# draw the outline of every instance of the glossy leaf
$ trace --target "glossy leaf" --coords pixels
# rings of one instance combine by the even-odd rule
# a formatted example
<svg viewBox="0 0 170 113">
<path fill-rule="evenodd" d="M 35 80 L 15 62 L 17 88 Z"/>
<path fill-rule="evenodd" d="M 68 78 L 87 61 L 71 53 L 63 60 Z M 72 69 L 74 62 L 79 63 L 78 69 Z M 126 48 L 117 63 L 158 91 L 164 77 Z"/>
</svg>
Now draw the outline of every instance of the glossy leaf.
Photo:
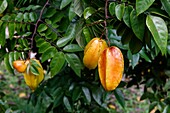
<svg viewBox="0 0 170 113">
<path fill-rule="evenodd" d="M 160 0 L 162 4 L 162 5 L 165 10 L 169 15 L 170 17 L 170 1 L 168 0 Z"/>
<path fill-rule="evenodd" d="M 84 13 L 84 18 L 87 19 L 93 14 L 94 14 L 96 10 L 92 7 L 87 7 L 84 11 L 83 15 Z"/>
<path fill-rule="evenodd" d="M 145 26 L 144 15 L 142 14 L 138 16 L 137 15 L 135 10 L 133 9 L 130 15 L 130 21 L 132 29 L 137 38 L 141 40 L 142 42 L 143 40 L 144 33 L 145 29 Z"/>
<path fill-rule="evenodd" d="M 62 9 L 68 5 L 72 0 L 62 0 L 61 2 L 60 9 Z"/>
<path fill-rule="evenodd" d="M 76 24 L 70 24 L 70 25 L 67 30 L 66 32 L 66 36 L 62 38 L 60 38 L 57 42 L 57 46 L 59 47 L 63 47 L 64 46 L 70 41 L 74 39 L 76 34 L 75 35 L 76 28 Z"/>
<path fill-rule="evenodd" d="M 91 103 L 91 95 L 89 89 L 85 87 L 82 87 L 82 90 L 84 94 L 88 104 Z"/>
<path fill-rule="evenodd" d="M 114 92 L 114 94 L 120 105 L 124 108 L 125 108 L 125 101 L 124 97 L 122 93 L 119 89 L 115 89 Z"/>
<path fill-rule="evenodd" d="M 82 16 L 83 12 L 83 7 L 81 1 L 82 0 L 74 0 L 73 4 L 74 2 L 74 11 L 80 18 Z"/>
<path fill-rule="evenodd" d="M 65 62 L 64 53 L 60 52 L 56 53 L 56 54 L 53 58 L 50 64 L 51 77 L 52 76 L 54 76 L 60 72 Z"/>
<path fill-rule="evenodd" d="M 125 8 L 125 4 L 118 4 L 117 6 L 116 4 L 115 10 L 115 14 L 117 18 L 117 19 L 121 21 L 121 20 L 123 17 Z"/>
<path fill-rule="evenodd" d="M 161 50 L 162 54 L 166 54 L 167 43 L 168 37 L 168 30 L 165 22 L 162 18 L 155 16 L 148 15 L 146 20 L 146 24 L 152 35 L 156 43 L 160 50 Z"/>
<path fill-rule="evenodd" d="M 2 14 L 6 9 L 8 5 L 8 4 L 7 0 L 3 0 L 0 5 L 0 14 Z"/>
<path fill-rule="evenodd" d="M 37 18 L 37 16 L 34 12 L 30 12 L 32 13 L 29 13 L 29 17 L 32 22 L 35 22 Z"/>
<path fill-rule="evenodd" d="M 137 15 L 138 15 L 142 13 L 148 9 L 153 3 L 155 0 L 136 0 L 136 9 Z"/>
<path fill-rule="evenodd" d="M 109 11 L 112 16 L 115 14 L 115 9 L 116 5 L 115 2 L 113 2 L 109 4 Z"/>
<path fill-rule="evenodd" d="M 83 33 L 87 43 L 91 40 L 91 36 L 92 38 L 90 31 L 88 27 L 86 27 L 83 29 Z"/>
<path fill-rule="evenodd" d="M 65 58 L 69 65 L 73 70 L 76 74 L 77 76 L 81 77 L 81 70 L 83 67 L 83 65 L 79 58 L 76 54 L 72 53 L 69 54 L 68 52 L 66 55 L 65 53 Z"/>
<path fill-rule="evenodd" d="M 43 32 L 43 31 L 47 30 L 47 26 L 44 24 L 40 24 L 38 27 L 37 31 L 39 32 Z"/>
<path fill-rule="evenodd" d="M 72 3 L 69 10 L 69 20 L 71 21 L 76 15 L 76 13 L 74 11 L 74 4 Z"/>
<path fill-rule="evenodd" d="M 69 52 L 74 52 L 83 51 L 83 49 L 77 44 L 70 44 L 66 46 L 63 48 L 64 51 Z"/>
<path fill-rule="evenodd" d="M 69 113 L 70 111 L 71 113 L 72 109 L 70 103 L 67 97 L 65 96 L 64 95 L 63 102 Z"/>
<path fill-rule="evenodd" d="M 130 14 L 133 9 L 134 8 L 130 5 L 128 6 L 126 6 L 125 9 L 124 13 L 123 18 L 124 23 L 130 28 L 131 27 L 130 18 Z"/>
</svg>

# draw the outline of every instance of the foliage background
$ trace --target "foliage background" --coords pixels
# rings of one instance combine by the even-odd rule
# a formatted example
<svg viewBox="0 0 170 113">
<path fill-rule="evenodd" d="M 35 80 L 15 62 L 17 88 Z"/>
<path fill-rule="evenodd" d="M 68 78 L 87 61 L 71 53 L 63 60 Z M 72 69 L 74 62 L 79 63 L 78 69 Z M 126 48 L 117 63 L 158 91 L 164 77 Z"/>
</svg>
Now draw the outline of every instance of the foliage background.
<svg viewBox="0 0 170 113">
<path fill-rule="evenodd" d="M 144 88 L 143 93 L 139 100 L 149 100 L 149 106 L 148 111 L 151 111 L 167 113 L 169 112 L 169 94 L 170 58 L 169 60 L 170 48 L 169 36 L 170 2 L 167 0 L 162 0 L 158 1 L 154 0 L 104 0 L 94 0 L 90 1 L 86 0 L 39 0 L 35 1 L 31 0 L 1 0 L 0 5 L 0 61 L 4 63 L 5 67 L 11 74 L 7 76 L 18 75 L 13 68 L 12 63 L 14 60 L 21 59 L 28 59 L 30 56 L 30 52 L 37 53 L 36 58 L 40 60 L 45 71 L 46 78 L 35 92 L 30 94 L 27 104 L 23 105 L 25 108 L 18 111 L 17 112 L 59 112 L 102 112 L 116 112 L 116 109 L 110 109 L 109 105 L 112 104 L 110 96 L 114 95 L 123 109 L 126 109 L 124 94 L 121 92 L 130 87 L 136 86 L 138 89 L 142 84 Z M 109 92 L 104 91 L 99 81 L 97 69 L 89 70 L 85 68 L 82 62 L 84 46 L 94 37 L 100 37 L 106 40 L 109 46 L 116 46 L 120 48 L 124 56 L 125 63 L 124 78 L 116 90 Z M 1 108 L 4 112 L 9 109 L 4 104 L 6 98 L 2 95 L 6 95 L 2 89 L 1 94 Z M 9 106 L 13 110 L 18 109 Z"/>
</svg>

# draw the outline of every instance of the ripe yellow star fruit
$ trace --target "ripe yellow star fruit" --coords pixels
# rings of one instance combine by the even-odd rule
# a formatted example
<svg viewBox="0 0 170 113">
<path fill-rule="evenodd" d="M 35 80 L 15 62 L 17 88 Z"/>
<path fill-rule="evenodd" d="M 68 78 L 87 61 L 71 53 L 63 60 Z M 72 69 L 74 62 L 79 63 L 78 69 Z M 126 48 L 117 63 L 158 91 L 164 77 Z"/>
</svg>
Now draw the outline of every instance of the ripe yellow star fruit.
<svg viewBox="0 0 170 113">
<path fill-rule="evenodd" d="M 86 46 L 84 50 L 84 54 L 83 61 L 84 65 L 89 69 L 95 69 L 97 67 L 98 61 L 100 55 L 104 50 L 105 49 L 108 47 L 106 41 L 102 39 L 98 38 L 93 38 Z"/>
<path fill-rule="evenodd" d="M 13 66 L 18 72 L 23 73 L 26 69 L 27 65 L 26 67 L 25 61 L 21 60 L 17 60 L 13 62 Z"/>
<path fill-rule="evenodd" d="M 25 60 L 27 61 L 21 60 L 17 60 L 13 62 L 13 66 L 18 72 L 23 73 L 24 79 L 26 83 L 34 93 L 35 90 L 42 81 L 44 78 L 44 71 L 42 66 L 39 61 L 40 60 L 32 59 L 30 60 Z M 36 67 L 38 71 L 38 75 L 33 74 L 30 69 L 30 68 L 32 64 L 31 65 L 31 60 L 33 60 L 39 65 L 37 66 Z"/>
<path fill-rule="evenodd" d="M 111 47 L 110 47 L 104 50 L 100 56 L 98 62 L 98 67 L 99 77 L 102 85 L 106 91 L 110 91 L 115 89 L 119 84 L 121 81 L 124 69 L 124 61 L 122 53 L 119 48 L 118 48 L 114 46 L 113 46 Z"/>
<path fill-rule="evenodd" d="M 42 81 L 44 78 L 44 73 L 43 68 L 39 61 L 40 60 L 33 59 L 32 60 L 36 61 L 39 66 L 37 67 L 36 67 L 38 71 L 39 74 L 37 75 L 33 74 L 30 69 L 27 71 L 26 71 L 23 73 L 26 84 L 30 87 L 30 88 L 34 93 L 35 90 Z M 30 60 L 27 60 L 26 63 L 26 65 L 29 65 L 31 63 Z"/>
</svg>

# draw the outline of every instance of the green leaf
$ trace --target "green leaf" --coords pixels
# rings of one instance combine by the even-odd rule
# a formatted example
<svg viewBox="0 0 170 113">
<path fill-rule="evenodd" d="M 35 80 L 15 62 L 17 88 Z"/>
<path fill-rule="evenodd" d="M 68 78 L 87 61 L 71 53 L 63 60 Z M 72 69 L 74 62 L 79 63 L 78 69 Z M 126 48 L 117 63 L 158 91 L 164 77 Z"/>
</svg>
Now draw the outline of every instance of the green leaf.
<svg viewBox="0 0 170 113">
<path fill-rule="evenodd" d="M 133 9 L 130 15 L 130 21 L 132 29 L 134 33 L 137 37 L 139 39 L 142 41 L 143 41 L 143 39 L 145 28 L 145 24 L 144 15 L 142 14 L 138 16 L 136 15 L 136 11 Z"/>
<path fill-rule="evenodd" d="M 143 43 L 136 37 L 132 37 L 132 38 L 129 43 L 129 47 L 132 54 L 135 54 L 139 52 L 142 48 L 143 47 Z"/>
<path fill-rule="evenodd" d="M 131 60 L 131 64 L 133 69 L 134 69 L 134 67 L 138 64 L 139 60 L 140 57 L 138 53 L 137 54 L 133 54 L 132 56 L 132 54 L 129 50 L 128 52 L 128 59 Z"/>
<path fill-rule="evenodd" d="M 0 33 L 0 45 L 4 46 L 6 41 L 6 40 L 5 37 L 6 39 L 5 31 L 6 27 L 6 23 L 2 23 L 2 21 L 0 21 L 0 30 L 1 28 Z"/>
<path fill-rule="evenodd" d="M 52 60 L 50 64 L 50 68 L 51 76 L 54 76 L 60 72 L 65 62 L 64 53 L 60 52 L 59 52 L 57 53 L 56 53 Z"/>
<path fill-rule="evenodd" d="M 118 20 L 122 21 L 121 20 L 123 17 L 125 9 L 125 4 L 123 3 L 124 4 L 120 4 L 116 5 L 115 10 L 115 14 L 118 19 Z"/>
<path fill-rule="evenodd" d="M 70 45 L 66 45 L 63 49 L 64 51 L 69 52 L 76 52 L 83 51 L 83 49 L 77 44 L 68 44 Z"/>
<path fill-rule="evenodd" d="M 9 23 L 8 28 L 9 34 L 9 38 L 12 39 L 14 34 L 15 28 L 15 24 L 13 23 Z"/>
<path fill-rule="evenodd" d="M 84 23 L 84 21 L 81 21 L 81 20 L 77 22 L 76 29 L 76 41 L 78 45 L 82 48 L 87 44 L 84 42 L 86 42 L 82 32 L 83 27 Z"/>
<path fill-rule="evenodd" d="M 37 18 L 37 16 L 34 12 L 30 12 L 29 15 L 29 19 L 30 17 L 31 22 L 35 22 Z"/>
<path fill-rule="evenodd" d="M 38 76 L 39 74 L 39 72 L 36 66 L 35 65 L 31 65 L 30 68 L 31 73 L 33 73 L 33 74 Z"/>
<path fill-rule="evenodd" d="M 69 65 L 73 70 L 76 74 L 77 76 L 81 77 L 81 69 L 83 69 L 83 65 L 79 58 L 76 54 L 72 53 L 69 54 L 68 52 L 66 55 L 65 53 L 65 58 Z"/>
<path fill-rule="evenodd" d="M 91 102 L 91 95 L 89 89 L 86 87 L 82 87 L 82 90 L 84 94 L 87 101 L 87 104 L 90 104 Z"/>
<path fill-rule="evenodd" d="M 145 52 L 144 50 L 141 50 L 139 53 L 141 57 L 142 58 L 146 60 L 147 62 L 151 62 L 151 60 Z"/>
<path fill-rule="evenodd" d="M 85 19 L 88 19 L 91 15 L 95 13 L 97 11 L 92 7 L 88 7 L 85 9 L 83 14 Z"/>
<path fill-rule="evenodd" d="M 67 97 L 65 96 L 64 95 L 63 102 L 69 113 L 70 111 L 71 113 L 72 109 L 70 103 Z"/>
<path fill-rule="evenodd" d="M 102 92 L 101 88 L 97 87 L 99 88 L 95 88 L 95 86 L 92 90 L 92 96 L 96 102 L 100 105 L 102 104 L 102 100 L 101 102 L 102 96 Z"/>
<path fill-rule="evenodd" d="M 62 9 L 68 5 L 72 0 L 62 0 L 60 5 L 60 9 Z"/>
<path fill-rule="evenodd" d="M 168 0 L 160 0 L 162 4 L 163 7 L 170 17 L 170 1 Z"/>
<path fill-rule="evenodd" d="M 91 35 L 90 31 L 88 27 L 86 27 L 83 29 L 83 33 L 87 43 L 90 42 L 92 36 Z"/>
<path fill-rule="evenodd" d="M 114 94 L 120 105 L 124 108 L 125 108 L 125 100 L 122 92 L 120 91 L 122 90 L 116 89 L 114 90 Z"/>
<path fill-rule="evenodd" d="M 137 15 L 138 15 L 142 13 L 148 9 L 153 3 L 155 0 L 136 0 L 136 9 Z"/>
<path fill-rule="evenodd" d="M 5 67 L 8 71 L 9 72 L 13 74 L 14 74 L 14 68 L 13 70 L 9 62 L 9 54 L 6 54 L 4 58 L 4 63 Z"/>
<path fill-rule="evenodd" d="M 7 0 L 2 0 L 4 1 L 0 2 L 1 3 L 0 6 L 0 14 L 2 14 L 5 10 L 7 8 L 8 4 Z"/>
<path fill-rule="evenodd" d="M 41 57 L 42 59 L 41 58 L 42 63 L 49 59 L 54 57 L 57 52 L 57 49 L 54 47 L 52 46 L 50 47 L 43 53 Z"/>
<path fill-rule="evenodd" d="M 9 63 L 12 69 L 14 69 L 13 66 L 14 56 L 14 52 L 11 52 L 7 55 L 9 55 L 8 59 L 9 57 L 8 61 L 9 59 Z"/>
<path fill-rule="evenodd" d="M 81 0 L 74 0 L 74 11 L 80 18 L 82 16 L 83 12 L 83 6 Z"/>
<path fill-rule="evenodd" d="M 44 42 L 40 45 L 39 49 L 39 53 L 44 53 L 47 49 L 51 47 L 51 44 L 48 42 Z"/>
<path fill-rule="evenodd" d="M 66 32 L 66 36 L 62 38 L 60 38 L 57 42 L 57 46 L 59 47 L 63 47 L 64 46 L 70 41 L 74 39 L 76 34 L 75 35 L 76 28 L 76 24 L 70 24 Z"/>
<path fill-rule="evenodd" d="M 166 105 L 165 109 L 164 107 L 163 113 L 170 113 L 170 105 Z"/>
<path fill-rule="evenodd" d="M 165 22 L 162 18 L 155 16 L 148 15 L 146 20 L 146 24 L 152 35 L 157 45 L 161 51 L 163 55 L 166 54 L 167 43 L 168 37 L 168 30 Z"/>
<path fill-rule="evenodd" d="M 115 14 L 115 9 L 116 5 L 115 2 L 113 2 L 109 4 L 109 11 L 112 16 Z"/>
<path fill-rule="evenodd" d="M 56 9 L 54 8 L 50 8 L 52 7 L 48 8 L 46 14 L 45 12 L 45 17 L 49 18 L 53 16 L 56 12 Z"/>
<path fill-rule="evenodd" d="M 121 40 L 122 44 L 128 44 L 134 35 L 131 29 L 127 28 L 126 28 L 122 36 Z"/>
<path fill-rule="evenodd" d="M 162 88 L 166 91 L 168 91 L 170 88 L 170 81 L 167 81 L 165 84 L 166 85 Z"/>
<path fill-rule="evenodd" d="M 47 26 L 44 24 L 40 24 L 38 27 L 37 31 L 39 32 L 43 32 L 43 31 L 47 30 Z"/>
<path fill-rule="evenodd" d="M 129 5 L 125 7 L 125 11 L 123 16 L 123 20 L 126 25 L 130 28 L 131 27 L 130 20 L 130 14 L 133 9 L 134 8 L 130 5 Z"/>
<path fill-rule="evenodd" d="M 64 93 L 62 90 L 58 90 L 60 91 L 58 95 L 55 95 L 56 97 L 54 101 L 54 105 L 53 106 L 54 108 L 60 105 L 61 104 L 63 99 Z M 56 88 L 56 90 L 57 90 L 57 89 Z"/>
<path fill-rule="evenodd" d="M 74 11 L 74 4 L 72 3 L 69 10 L 69 20 L 71 21 L 76 15 L 76 13 Z"/>
<path fill-rule="evenodd" d="M 15 19 L 15 21 L 19 22 L 23 22 L 22 21 L 24 18 L 23 13 L 18 13 Z"/>
<path fill-rule="evenodd" d="M 80 87 L 78 86 L 73 89 L 72 99 L 73 101 L 77 101 L 80 97 L 82 92 Z"/>
</svg>

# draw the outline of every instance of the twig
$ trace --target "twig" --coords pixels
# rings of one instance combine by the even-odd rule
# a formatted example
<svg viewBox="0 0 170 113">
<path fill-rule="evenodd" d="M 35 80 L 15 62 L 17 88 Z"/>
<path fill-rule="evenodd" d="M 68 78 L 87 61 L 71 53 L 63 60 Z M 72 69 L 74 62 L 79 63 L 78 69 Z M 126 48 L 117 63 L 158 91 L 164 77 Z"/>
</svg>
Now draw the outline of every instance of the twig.
<svg viewBox="0 0 170 113">
<path fill-rule="evenodd" d="M 107 26 L 108 12 L 108 0 L 105 0 L 105 19 L 104 23 L 105 29 L 106 34 L 105 35 L 108 42 L 109 47 L 110 46 L 110 42 L 108 38 L 108 31 Z"/>
<path fill-rule="evenodd" d="M 30 52 L 32 50 L 33 46 L 33 40 L 37 30 L 38 24 L 41 20 L 42 16 L 43 13 L 46 6 L 48 5 L 49 1 L 50 0 L 47 0 L 41 11 L 38 19 L 35 25 L 34 31 L 32 36 L 31 39 L 31 48 Z"/>
</svg>

